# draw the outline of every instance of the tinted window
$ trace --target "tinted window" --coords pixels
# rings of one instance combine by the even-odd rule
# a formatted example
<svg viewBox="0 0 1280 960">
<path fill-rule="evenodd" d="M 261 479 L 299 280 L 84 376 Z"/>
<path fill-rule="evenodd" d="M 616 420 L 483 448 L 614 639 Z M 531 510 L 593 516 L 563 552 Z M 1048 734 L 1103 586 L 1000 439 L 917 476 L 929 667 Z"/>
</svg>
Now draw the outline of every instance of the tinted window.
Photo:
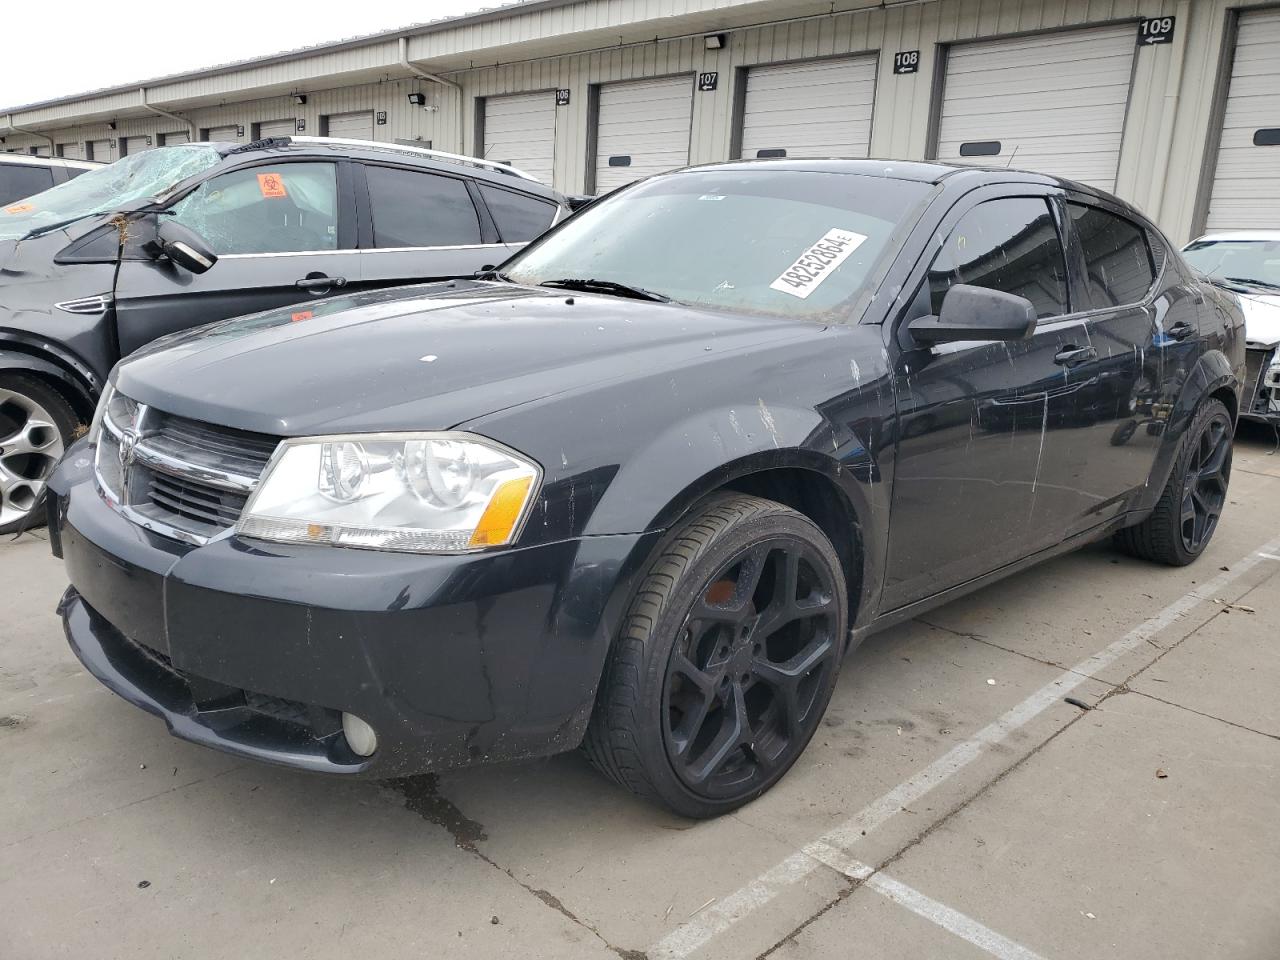
<svg viewBox="0 0 1280 960">
<path fill-rule="evenodd" d="M 386 167 L 366 166 L 375 246 L 382 248 L 421 247 L 477 244 L 481 242 L 478 214 L 463 181 L 455 178 Z"/>
<path fill-rule="evenodd" d="M 4 163 L 0 168 L 0 204 L 8 204 L 46 190 L 52 186 L 52 174 L 47 168 L 33 167 Z"/>
<path fill-rule="evenodd" d="M 337 194 L 335 166 L 330 163 L 285 163 L 241 169 L 210 178 L 172 208 L 176 220 L 201 235 L 218 254 L 279 253 L 330 250 L 337 248 Z"/>
<path fill-rule="evenodd" d="M 549 227 L 557 212 L 557 206 L 544 200 L 500 188 L 479 184 L 479 190 L 496 224 L 503 241 L 510 243 L 527 242 L 537 237 Z"/>
<path fill-rule="evenodd" d="M 993 289 L 1021 296 L 1031 301 L 1040 318 L 1068 313 L 1065 262 L 1061 243 L 1046 201 L 1033 198 L 1009 198 L 984 202 L 965 214 L 950 234 L 943 249 L 933 263 L 928 276 L 933 314 L 939 313 L 943 297 L 952 284 L 962 283 Z"/>
<path fill-rule="evenodd" d="M 1151 257 L 1144 231 L 1131 222 L 1095 207 L 1069 203 L 1068 208 L 1082 245 L 1087 267 L 1088 289 L 1091 303 L 1094 309 L 1139 302 L 1145 297 L 1155 278 Z"/>
</svg>

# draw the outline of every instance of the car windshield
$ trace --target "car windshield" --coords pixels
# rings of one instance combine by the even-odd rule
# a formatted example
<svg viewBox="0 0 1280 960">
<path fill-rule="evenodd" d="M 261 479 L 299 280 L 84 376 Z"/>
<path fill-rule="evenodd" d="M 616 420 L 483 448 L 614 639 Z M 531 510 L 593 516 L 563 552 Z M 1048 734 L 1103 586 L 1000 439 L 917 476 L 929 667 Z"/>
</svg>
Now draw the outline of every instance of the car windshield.
<svg viewBox="0 0 1280 960">
<path fill-rule="evenodd" d="M 97 214 L 109 213 L 139 201 L 160 197 L 181 181 L 216 165 L 222 159 L 215 149 L 206 145 L 192 145 L 151 150 L 126 157 L 0 209 L 0 239 L 20 239 Z"/>
<path fill-rule="evenodd" d="M 1280 292 L 1280 240 L 1221 240 L 1192 243 L 1183 252 L 1185 259 L 1197 270 L 1211 277 L 1238 283 L 1251 284 Z"/>
<path fill-rule="evenodd" d="M 877 261 L 896 245 L 889 243 L 931 193 L 931 185 L 889 178 L 821 172 L 724 169 L 682 173 L 648 180 L 595 203 L 504 265 L 502 277 L 520 284 L 555 286 L 801 319 L 837 318 L 868 280 Z"/>
</svg>

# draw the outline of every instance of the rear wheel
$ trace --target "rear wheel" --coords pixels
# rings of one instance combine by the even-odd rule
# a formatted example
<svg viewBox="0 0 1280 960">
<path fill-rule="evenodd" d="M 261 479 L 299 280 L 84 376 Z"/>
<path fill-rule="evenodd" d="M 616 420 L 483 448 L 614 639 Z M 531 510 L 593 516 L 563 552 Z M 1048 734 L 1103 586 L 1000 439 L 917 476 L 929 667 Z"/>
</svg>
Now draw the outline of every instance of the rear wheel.
<svg viewBox="0 0 1280 960">
<path fill-rule="evenodd" d="M 843 570 L 832 545 L 806 517 L 775 502 L 736 494 L 715 499 L 687 521 L 653 562 L 634 599 L 607 667 L 584 747 L 598 769 L 635 793 L 657 800 L 684 816 L 704 818 L 724 814 L 760 795 L 784 775 L 805 748 L 827 707 L 836 678 L 846 630 L 847 600 Z"/>
<path fill-rule="evenodd" d="M 39 380 L 24 375 L 0 374 L 0 535 L 16 532 L 41 523 L 46 480 L 79 426 L 78 419 L 68 402 L 54 389 Z"/>
<path fill-rule="evenodd" d="M 1226 499 L 1231 469 L 1233 434 L 1230 412 L 1220 400 L 1210 399 L 1200 407 L 1186 433 L 1166 486 L 1152 514 L 1139 525 L 1122 530 L 1117 536 L 1117 544 L 1126 551 L 1142 558 L 1177 566 L 1190 564 L 1204 551 L 1216 530 Z"/>
</svg>

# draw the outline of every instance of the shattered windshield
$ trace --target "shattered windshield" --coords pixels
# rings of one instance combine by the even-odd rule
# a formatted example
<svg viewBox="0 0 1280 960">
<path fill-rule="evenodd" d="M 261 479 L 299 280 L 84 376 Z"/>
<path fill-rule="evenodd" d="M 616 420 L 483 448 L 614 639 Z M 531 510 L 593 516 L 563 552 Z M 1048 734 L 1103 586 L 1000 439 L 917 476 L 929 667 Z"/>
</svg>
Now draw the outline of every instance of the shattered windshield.
<svg viewBox="0 0 1280 960">
<path fill-rule="evenodd" d="M 71 180 L 0 209 L 0 239 L 20 239 L 97 214 L 109 213 L 136 202 L 161 196 L 176 184 L 219 163 L 221 158 L 215 149 L 205 144 L 151 150 L 124 158 L 101 168 L 89 171 Z"/>
<path fill-rule="evenodd" d="M 736 170 L 685 173 L 653 179 L 597 202 L 502 267 L 503 275 L 516 283 L 574 289 L 794 318 L 818 318 L 835 315 L 864 287 L 881 257 L 896 248 L 891 239 L 914 220 L 918 209 L 931 193 L 930 185 L 885 177 L 803 171 Z"/>
</svg>

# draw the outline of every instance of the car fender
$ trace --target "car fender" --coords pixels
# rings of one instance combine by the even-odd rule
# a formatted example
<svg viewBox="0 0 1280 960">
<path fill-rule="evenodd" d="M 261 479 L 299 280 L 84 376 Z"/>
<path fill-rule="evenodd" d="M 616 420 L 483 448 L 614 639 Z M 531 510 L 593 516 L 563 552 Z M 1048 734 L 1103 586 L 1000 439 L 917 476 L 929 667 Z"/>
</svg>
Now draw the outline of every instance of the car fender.
<svg viewBox="0 0 1280 960">
<path fill-rule="evenodd" d="M 880 466 L 859 439 L 847 430 L 843 434 L 813 409 L 760 402 L 752 406 L 727 406 L 703 412 L 674 424 L 633 455 L 613 479 L 592 514 L 584 532 L 589 535 L 629 532 L 654 532 L 669 529 L 699 501 L 715 491 L 749 475 L 782 468 L 806 470 L 826 478 L 841 495 L 854 524 L 845 547 L 860 561 L 860 569 L 850 572 L 862 586 L 862 597 L 854 598 L 860 610 L 870 609 L 869 594 L 880 586 L 873 572 L 881 568 L 888 523 L 875 523 L 875 518 L 888 518 L 889 484 L 882 482 Z"/>
<path fill-rule="evenodd" d="M 33 373 L 55 381 L 69 394 L 74 407 L 83 415 L 92 411 L 102 387 L 97 376 L 73 355 L 53 344 L 36 342 L 30 336 L 12 331 L 0 330 L 0 371 L 8 371 Z"/>
<path fill-rule="evenodd" d="M 1183 437 L 1200 405 L 1207 397 L 1226 386 L 1236 395 L 1238 408 L 1241 385 L 1229 359 L 1222 351 L 1214 349 L 1202 354 L 1183 381 L 1170 413 L 1144 494 L 1137 508 L 1145 513 L 1155 507 L 1167 483 Z"/>
</svg>

